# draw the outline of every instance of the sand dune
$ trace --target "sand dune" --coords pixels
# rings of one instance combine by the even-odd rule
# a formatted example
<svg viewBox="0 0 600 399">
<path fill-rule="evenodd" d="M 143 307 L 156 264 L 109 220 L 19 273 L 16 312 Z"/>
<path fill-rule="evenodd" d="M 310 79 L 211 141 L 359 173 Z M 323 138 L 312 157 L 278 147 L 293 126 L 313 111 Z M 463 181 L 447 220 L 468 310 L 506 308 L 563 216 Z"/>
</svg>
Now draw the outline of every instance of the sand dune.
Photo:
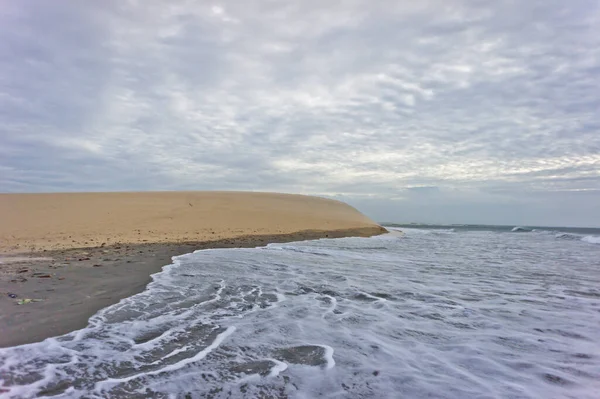
<svg viewBox="0 0 600 399">
<path fill-rule="evenodd" d="M 380 227 L 355 209 L 342 202 L 309 196 L 268 193 L 235 192 L 129 192 L 122 193 L 16 194 L 0 194 L 0 253 L 19 253 L 45 250 L 90 247 L 120 243 L 165 243 L 218 240 L 250 235 L 265 235 L 288 234 L 307 230 L 324 231 L 365 229 L 364 235 L 379 233 Z"/>
</svg>

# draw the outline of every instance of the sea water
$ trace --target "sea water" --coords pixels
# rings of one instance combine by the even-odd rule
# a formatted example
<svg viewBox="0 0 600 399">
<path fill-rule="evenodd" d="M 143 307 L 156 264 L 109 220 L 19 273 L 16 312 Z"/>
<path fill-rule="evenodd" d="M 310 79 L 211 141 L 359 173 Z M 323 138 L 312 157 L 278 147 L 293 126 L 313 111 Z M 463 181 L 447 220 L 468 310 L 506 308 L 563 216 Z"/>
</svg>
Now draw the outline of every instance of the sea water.
<svg viewBox="0 0 600 399">
<path fill-rule="evenodd" d="M 119 398 L 585 398 L 600 398 L 600 236 L 528 229 L 413 228 L 376 237 L 332 239 L 270 245 L 261 248 L 204 250 L 174 258 L 143 292 L 104 309 L 90 319 L 88 328 L 39 343 L 0 350 L 0 396 L 8 398 L 46 397 Z"/>
</svg>

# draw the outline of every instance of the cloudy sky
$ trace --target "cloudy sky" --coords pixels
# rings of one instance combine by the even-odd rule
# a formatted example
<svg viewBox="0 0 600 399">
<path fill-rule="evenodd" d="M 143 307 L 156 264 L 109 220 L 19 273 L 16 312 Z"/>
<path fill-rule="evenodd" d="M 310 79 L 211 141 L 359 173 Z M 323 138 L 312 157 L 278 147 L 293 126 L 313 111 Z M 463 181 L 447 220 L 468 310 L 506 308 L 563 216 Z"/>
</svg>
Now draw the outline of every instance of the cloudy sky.
<svg viewBox="0 0 600 399">
<path fill-rule="evenodd" d="M 344 199 L 379 221 L 600 226 L 600 0 L 409 0 L 287 1 L 258 0 L 216 1 L 165 1 L 161 0 L 67 1 L 0 0 L 0 192 L 167 190 L 252 190 L 313 194 Z"/>
</svg>

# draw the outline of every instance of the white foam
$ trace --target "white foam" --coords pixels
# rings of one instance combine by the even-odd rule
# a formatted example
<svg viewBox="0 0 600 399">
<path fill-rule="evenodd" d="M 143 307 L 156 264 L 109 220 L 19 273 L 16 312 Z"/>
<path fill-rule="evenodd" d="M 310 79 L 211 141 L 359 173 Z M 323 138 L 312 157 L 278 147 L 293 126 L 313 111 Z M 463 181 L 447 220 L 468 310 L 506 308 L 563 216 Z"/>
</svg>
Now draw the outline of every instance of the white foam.
<svg viewBox="0 0 600 399">
<path fill-rule="evenodd" d="M 287 394 L 291 397 L 395 397 L 399 391 L 406 397 L 574 397 L 592 399 L 600 384 L 595 378 L 600 367 L 597 327 L 600 323 L 596 246 L 582 244 L 578 239 L 556 240 L 545 234 L 501 234 L 486 232 L 442 232 L 406 229 L 406 239 L 387 235 L 370 238 L 352 238 L 270 245 L 266 248 L 202 251 L 174 258 L 173 264 L 154 276 L 147 290 L 99 312 L 86 328 L 63 337 L 21 347 L 0 349 L 0 386 L 9 390 L 5 397 L 32 398 L 61 380 L 73 385 L 67 392 L 56 394 L 73 398 L 139 395 L 170 397 L 202 397 L 212 390 L 221 389 L 233 398 Z M 244 374 L 246 364 L 255 374 Z M 307 342 L 321 349 L 306 348 Z"/>
<path fill-rule="evenodd" d="M 577 240 L 592 244 L 600 244 L 600 236 L 596 236 L 590 235 L 585 236 L 581 234 L 573 233 L 568 233 L 560 232 L 562 233 L 558 233 L 554 236 L 558 239 L 571 240 Z"/>
<path fill-rule="evenodd" d="M 332 369 L 335 365 L 336 364 L 333 356 L 334 352 L 334 350 L 331 346 L 325 345 L 317 345 L 315 346 L 320 346 L 325 349 L 324 357 L 326 361 L 326 369 Z"/>
<path fill-rule="evenodd" d="M 584 236 L 581 240 L 588 243 L 595 244 L 600 244 L 600 237 L 598 236 Z"/>
<path fill-rule="evenodd" d="M 277 302 L 282 302 L 286 300 L 286 299 L 285 295 L 279 292 L 275 292 L 276 298 L 277 298 Z"/>
<path fill-rule="evenodd" d="M 211 344 L 199 352 L 194 356 L 190 358 L 186 358 L 174 364 L 171 364 L 154 371 L 136 374 L 125 378 L 111 378 L 97 382 L 94 390 L 102 392 L 102 387 L 106 385 L 113 385 L 130 381 L 138 378 L 156 375 L 164 373 L 176 371 L 184 367 L 189 364 L 202 360 L 211 352 L 215 349 L 229 336 L 234 333 L 236 328 L 230 325 L 226 330 L 219 334 Z"/>
<path fill-rule="evenodd" d="M 328 309 L 322 314 L 322 318 L 324 318 L 333 313 L 334 311 L 337 307 L 337 300 L 335 297 L 328 295 L 323 296 L 328 299 L 330 301 L 330 305 Z"/>
<path fill-rule="evenodd" d="M 278 360 L 269 358 L 271 359 L 266 359 L 270 361 L 271 361 L 275 364 L 273 368 L 269 371 L 268 377 L 272 378 L 277 376 L 282 372 L 286 370 L 287 370 L 288 366 L 287 364 Z"/>
<path fill-rule="evenodd" d="M 192 346 L 186 345 L 184 346 L 176 349 L 164 356 L 160 359 L 149 364 L 154 365 L 156 365 L 161 363 L 165 360 L 170 358 L 180 353 L 184 353 L 190 350 Z"/>
<path fill-rule="evenodd" d="M 396 228 L 387 228 L 389 232 L 387 235 L 386 233 L 386 235 L 398 238 L 403 238 L 405 237 L 405 233 L 400 229 Z"/>
</svg>

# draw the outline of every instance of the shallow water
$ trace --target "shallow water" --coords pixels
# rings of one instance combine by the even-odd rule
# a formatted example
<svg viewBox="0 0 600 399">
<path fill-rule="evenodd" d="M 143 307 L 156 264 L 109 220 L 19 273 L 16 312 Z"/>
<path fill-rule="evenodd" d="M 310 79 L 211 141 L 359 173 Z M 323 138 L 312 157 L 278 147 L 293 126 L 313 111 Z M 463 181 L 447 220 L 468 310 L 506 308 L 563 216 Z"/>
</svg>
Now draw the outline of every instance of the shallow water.
<svg viewBox="0 0 600 399">
<path fill-rule="evenodd" d="M 90 319 L 90 327 L 65 336 L 15 348 L 0 349 L 0 384 L 6 391 L 2 397 L 124 397 L 191 398 L 201 397 L 346 398 L 428 398 L 600 398 L 600 244 L 578 240 L 568 240 L 542 232 L 512 233 L 506 232 L 403 229 L 406 234 L 269 245 L 265 248 L 208 250 L 182 256 L 156 276 L 146 291 L 105 309 Z"/>
</svg>

